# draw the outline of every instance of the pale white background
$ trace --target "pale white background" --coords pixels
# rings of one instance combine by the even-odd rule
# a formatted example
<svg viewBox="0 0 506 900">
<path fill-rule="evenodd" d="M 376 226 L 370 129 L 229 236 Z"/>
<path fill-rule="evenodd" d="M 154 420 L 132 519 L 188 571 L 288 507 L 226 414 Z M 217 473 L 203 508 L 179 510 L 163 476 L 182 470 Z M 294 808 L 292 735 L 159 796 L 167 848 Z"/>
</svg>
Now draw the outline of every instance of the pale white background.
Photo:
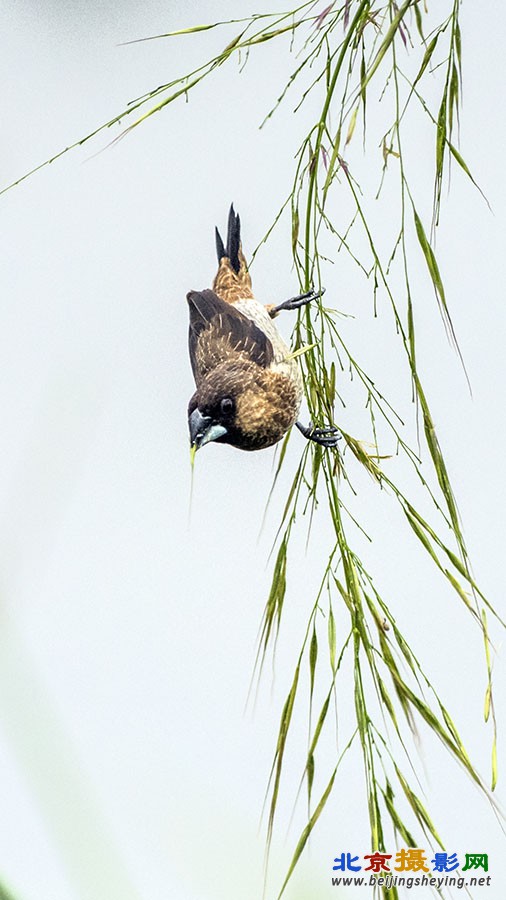
<svg viewBox="0 0 506 900">
<path fill-rule="evenodd" d="M 306 558 L 303 535 L 297 539 L 275 679 L 267 667 L 255 708 L 245 706 L 269 575 L 266 560 L 284 497 L 283 486 L 274 498 L 264 534 L 257 540 L 271 479 L 273 452 L 246 455 L 212 446 L 198 456 L 191 522 L 185 405 L 193 388 L 186 350 L 186 290 L 208 286 L 214 270 L 213 226 L 224 222 L 231 199 L 243 218 L 246 250 L 254 249 L 289 188 L 293 147 L 304 126 L 287 109 L 262 132 L 257 129 L 294 64 L 279 50 L 265 46 L 239 79 L 235 64 L 114 147 L 97 154 L 118 130 L 55 163 L 0 199 L 2 245 L 0 539 L 2 616 L 0 634 L 0 874 L 21 900 L 185 900 L 261 896 L 264 832 L 258 826 L 281 707 L 287 692 L 307 607 L 318 579 L 318 546 Z M 420 263 L 419 326 L 421 367 L 459 501 L 476 576 L 493 602 L 503 610 L 505 256 L 503 10 L 496 2 L 485 13 L 469 3 L 462 10 L 465 92 L 461 137 L 465 156 L 491 201 L 493 213 L 457 172 L 445 208 L 438 246 L 453 316 L 474 391 L 470 398 L 461 369 L 442 332 L 434 301 Z M 116 113 L 128 100 L 192 68 L 234 36 L 234 31 L 125 46 L 119 42 L 259 9 L 248 2 L 38 3 L 5 2 L 0 10 L 3 130 L 1 176 L 3 186 Z M 364 550 L 381 589 L 456 718 L 477 768 L 489 779 L 491 733 L 482 720 L 485 675 L 480 637 L 461 605 L 427 566 L 414 540 L 402 535 L 400 514 L 349 461 L 359 492 L 355 508 L 382 537 Z M 490 807 L 435 743 L 424 735 L 421 744 L 427 803 L 451 850 L 489 852 L 494 885 L 475 896 L 504 897 L 504 838 Z M 332 857 L 342 849 L 364 854 L 369 847 L 359 755 L 349 758 L 302 869 L 287 894 L 292 897 L 332 896 L 329 875 Z M 398 374 L 391 362 L 389 317 L 373 321 L 369 295 L 344 258 L 327 275 L 328 297 L 358 317 L 342 325 L 353 347 L 368 354 L 394 396 Z M 258 292 L 267 300 L 289 296 L 297 288 L 289 259 L 289 223 L 285 220 L 253 270 Z M 272 889 L 279 883 L 299 833 L 287 827 L 301 767 L 289 763 L 273 853 Z M 505 719 L 503 635 L 498 631 L 495 663 L 501 794 Z M 433 141 L 415 134 L 414 182 L 431 172 Z M 342 740 L 348 735 L 352 700 L 344 687 L 340 697 Z M 286 460 L 285 488 L 298 459 L 302 439 L 295 434 Z M 364 413 L 345 412 L 342 424 L 359 435 Z M 317 525 L 325 553 L 328 528 L 323 518 Z M 332 747 L 328 744 L 321 773 L 332 764 Z"/>
</svg>

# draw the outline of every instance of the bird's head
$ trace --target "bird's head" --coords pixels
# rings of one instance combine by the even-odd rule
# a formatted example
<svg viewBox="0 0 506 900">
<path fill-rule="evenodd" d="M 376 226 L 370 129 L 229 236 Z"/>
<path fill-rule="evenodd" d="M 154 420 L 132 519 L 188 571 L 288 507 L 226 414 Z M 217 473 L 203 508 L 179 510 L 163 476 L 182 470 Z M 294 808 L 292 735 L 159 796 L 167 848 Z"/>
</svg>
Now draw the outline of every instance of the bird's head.
<svg viewBox="0 0 506 900">
<path fill-rule="evenodd" d="M 190 401 L 188 409 L 188 418 L 191 447 L 196 451 L 209 442 L 225 443 L 244 450 L 255 450 L 270 446 L 280 440 L 293 423 L 297 410 L 297 405 L 289 380 L 254 365 L 221 363 L 205 376 Z"/>
</svg>

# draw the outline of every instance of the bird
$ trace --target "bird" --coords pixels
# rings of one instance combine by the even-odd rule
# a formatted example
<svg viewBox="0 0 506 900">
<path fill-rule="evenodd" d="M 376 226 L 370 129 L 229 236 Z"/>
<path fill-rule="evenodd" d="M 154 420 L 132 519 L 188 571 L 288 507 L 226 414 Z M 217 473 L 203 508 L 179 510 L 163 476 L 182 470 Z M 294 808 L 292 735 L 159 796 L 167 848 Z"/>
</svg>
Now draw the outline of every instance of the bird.
<svg viewBox="0 0 506 900">
<path fill-rule="evenodd" d="M 215 231 L 218 270 L 211 289 L 188 291 L 189 317 L 189 353 L 196 389 L 188 404 L 188 421 L 192 454 L 210 442 L 229 445 L 245 451 L 256 451 L 277 444 L 294 424 L 306 438 L 326 447 L 335 447 L 339 436 L 336 428 L 318 428 L 303 425 L 298 419 L 303 393 L 302 373 L 296 360 L 272 321 L 281 311 L 297 309 L 321 296 L 323 291 L 307 291 L 277 305 L 264 305 L 254 297 L 251 280 L 242 247 L 240 219 L 232 204 L 229 212 L 226 245 L 217 227 Z"/>
</svg>

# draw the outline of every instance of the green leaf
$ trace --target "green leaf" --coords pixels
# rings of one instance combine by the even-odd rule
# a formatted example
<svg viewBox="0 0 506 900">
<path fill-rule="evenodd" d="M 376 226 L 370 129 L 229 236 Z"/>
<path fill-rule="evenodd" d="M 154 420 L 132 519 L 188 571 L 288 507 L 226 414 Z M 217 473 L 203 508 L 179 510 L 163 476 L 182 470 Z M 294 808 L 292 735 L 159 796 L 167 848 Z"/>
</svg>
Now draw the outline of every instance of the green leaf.
<svg viewBox="0 0 506 900">
<path fill-rule="evenodd" d="M 419 82 L 428 66 L 438 42 L 438 40 L 441 32 L 437 32 L 427 46 L 423 59 L 417 74 L 413 82 L 412 88 Z"/>
<path fill-rule="evenodd" d="M 296 847 L 285 879 L 278 895 L 278 900 L 283 895 L 289 880 L 306 844 L 308 839 L 326 804 L 328 798 L 332 790 L 338 766 L 336 766 L 325 790 L 318 804 L 302 832 Z"/>
<path fill-rule="evenodd" d="M 313 631 L 310 644 L 309 656 L 310 668 L 310 694 L 312 698 L 314 687 L 314 682 L 316 665 L 318 653 L 318 644 L 315 626 L 313 624 Z"/>
<path fill-rule="evenodd" d="M 336 669 L 336 636 L 335 621 L 332 607 L 329 608 L 328 625 L 328 639 L 330 655 L 330 663 L 333 673 Z"/>
</svg>

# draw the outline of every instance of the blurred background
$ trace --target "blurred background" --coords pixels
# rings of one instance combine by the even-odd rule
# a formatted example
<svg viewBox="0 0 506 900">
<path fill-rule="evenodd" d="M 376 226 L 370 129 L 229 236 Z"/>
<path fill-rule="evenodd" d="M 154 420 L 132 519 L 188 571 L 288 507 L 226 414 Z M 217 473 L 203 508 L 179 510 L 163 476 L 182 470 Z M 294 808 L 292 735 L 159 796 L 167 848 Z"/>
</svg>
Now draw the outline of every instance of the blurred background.
<svg viewBox="0 0 506 900">
<path fill-rule="evenodd" d="M 211 445 L 197 457 L 191 516 L 186 404 L 194 388 L 187 356 L 187 289 L 208 287 L 215 270 L 213 226 L 224 226 L 231 200 L 241 214 L 246 252 L 254 250 L 290 189 L 293 156 L 308 120 L 293 116 L 291 102 L 260 132 L 258 128 L 293 69 L 293 59 L 276 46 L 261 47 L 239 77 L 235 62 L 111 148 L 117 127 L 0 197 L 2 245 L 0 511 L 0 878 L 19 900 L 187 900 L 262 896 L 265 832 L 259 822 L 281 714 L 307 610 L 322 572 L 301 535 L 291 562 L 286 617 L 275 667 L 264 671 L 256 703 L 246 703 L 270 572 L 267 559 L 303 438 L 294 435 L 264 529 L 260 527 L 273 472 L 274 450 L 250 455 Z M 494 3 L 493 23 L 469 4 L 463 7 L 464 106 L 461 125 L 462 152 L 491 203 L 492 211 L 457 171 L 444 206 L 438 249 L 454 323 L 472 385 L 471 397 L 459 361 L 446 340 L 430 290 L 417 312 L 420 366 L 456 491 L 475 574 L 489 599 L 504 613 L 504 392 L 505 278 L 504 81 L 497 76 L 503 58 L 505 11 Z M 124 46 L 121 42 L 259 10 L 248 2 L 32 2 L 17 0 L 0 6 L 3 129 L 1 179 L 3 187 L 117 113 L 127 101 L 199 65 L 236 33 L 219 31 Z M 356 516 L 365 515 L 375 537 L 366 558 L 398 620 L 451 711 L 478 770 L 489 780 L 492 730 L 482 722 L 486 676 L 479 630 L 430 567 L 390 501 L 357 473 Z M 451 852 L 488 852 L 492 884 L 485 892 L 489 899 L 504 897 L 504 836 L 494 810 L 429 736 L 420 744 L 426 803 Z M 347 757 L 336 788 L 286 897 L 329 897 L 332 859 L 343 849 L 359 855 L 370 851 L 359 754 Z M 328 303 L 356 316 L 343 322 L 347 338 L 365 356 L 395 402 L 398 374 L 390 360 L 391 323 L 372 317 L 370 293 L 344 257 L 325 274 Z M 252 269 L 257 292 L 267 303 L 298 291 L 290 259 L 290 221 L 284 218 Z M 272 856 L 271 891 L 280 885 L 299 834 L 304 809 L 288 827 L 301 765 L 289 757 Z M 501 632 L 496 628 L 495 682 L 499 728 L 499 802 L 504 789 L 505 667 Z M 413 176 L 429 206 L 433 140 L 414 132 Z M 342 425 L 359 438 L 362 412 L 347 408 Z M 340 698 L 344 740 L 352 701 L 344 690 Z M 328 523 L 314 524 L 325 553 Z M 336 749 L 327 745 L 327 765 L 331 766 Z M 364 896 L 352 888 L 338 896 Z M 289 317 L 280 327 L 289 336 Z"/>
</svg>

